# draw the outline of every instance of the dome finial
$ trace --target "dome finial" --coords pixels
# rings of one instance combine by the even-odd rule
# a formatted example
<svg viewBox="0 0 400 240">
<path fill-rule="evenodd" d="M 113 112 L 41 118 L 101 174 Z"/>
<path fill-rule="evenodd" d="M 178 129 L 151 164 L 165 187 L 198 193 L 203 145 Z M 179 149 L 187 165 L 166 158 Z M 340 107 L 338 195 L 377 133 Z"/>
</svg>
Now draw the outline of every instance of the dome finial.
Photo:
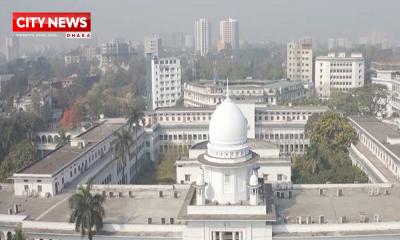
<svg viewBox="0 0 400 240">
<path fill-rule="evenodd" d="M 226 91 L 226 99 L 229 99 L 229 78 L 227 78 Z"/>
</svg>

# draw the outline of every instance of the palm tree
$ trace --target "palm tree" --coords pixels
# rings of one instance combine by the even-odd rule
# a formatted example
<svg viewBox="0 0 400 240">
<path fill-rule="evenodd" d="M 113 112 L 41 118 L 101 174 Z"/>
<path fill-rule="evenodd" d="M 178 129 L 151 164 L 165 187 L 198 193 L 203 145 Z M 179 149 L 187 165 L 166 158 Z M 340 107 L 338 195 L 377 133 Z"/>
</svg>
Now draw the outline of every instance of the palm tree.
<svg viewBox="0 0 400 240">
<path fill-rule="evenodd" d="M 138 155 L 137 148 L 137 138 L 138 130 L 140 126 L 141 122 L 143 125 L 144 121 L 144 118 L 143 120 L 144 115 L 142 111 L 141 111 L 137 108 L 133 107 L 129 107 L 127 113 L 128 122 L 129 128 L 130 131 L 134 130 L 135 136 L 135 162 L 137 165 L 137 153 Z"/>
<path fill-rule="evenodd" d="M 122 172 L 122 183 L 124 184 L 126 183 L 125 174 L 125 169 L 127 165 L 126 156 L 127 152 L 129 152 L 129 148 L 132 142 L 132 138 L 130 134 L 130 132 L 123 128 L 119 131 L 115 131 L 114 135 L 116 139 L 115 150 L 116 159 L 117 157 L 119 160 L 118 164 L 121 168 Z"/>
<path fill-rule="evenodd" d="M 306 154 L 306 158 L 308 161 L 308 165 L 310 166 L 311 170 L 312 173 L 314 174 L 319 172 L 321 165 L 321 161 L 320 159 L 318 146 L 315 144 L 310 144 L 310 145 L 307 150 Z"/>
<path fill-rule="evenodd" d="M 137 129 L 139 127 L 140 123 L 143 123 L 143 119 L 144 115 L 142 111 L 135 107 L 128 107 L 127 105 L 127 116 L 129 128 L 131 130 L 132 128 L 136 128 Z"/>
<path fill-rule="evenodd" d="M 27 238 L 24 232 L 23 231 L 21 226 L 17 226 L 15 230 L 15 234 L 13 235 L 12 240 L 26 240 Z"/>
<path fill-rule="evenodd" d="M 68 143 L 69 141 L 69 137 L 67 136 L 65 131 L 64 128 L 59 128 L 58 131 L 59 137 L 57 145 L 60 146 Z"/>
<path fill-rule="evenodd" d="M 72 211 L 70 218 L 70 222 L 75 224 L 75 231 L 80 231 L 83 236 L 88 235 L 88 239 L 91 240 L 93 239 L 94 231 L 100 231 L 103 227 L 103 218 L 105 213 L 103 205 L 105 201 L 105 199 L 102 195 L 98 194 L 92 195 L 90 191 L 91 191 L 91 184 L 87 184 L 86 186 L 80 186 L 77 193 L 73 194 L 69 199 L 69 207 Z"/>
</svg>

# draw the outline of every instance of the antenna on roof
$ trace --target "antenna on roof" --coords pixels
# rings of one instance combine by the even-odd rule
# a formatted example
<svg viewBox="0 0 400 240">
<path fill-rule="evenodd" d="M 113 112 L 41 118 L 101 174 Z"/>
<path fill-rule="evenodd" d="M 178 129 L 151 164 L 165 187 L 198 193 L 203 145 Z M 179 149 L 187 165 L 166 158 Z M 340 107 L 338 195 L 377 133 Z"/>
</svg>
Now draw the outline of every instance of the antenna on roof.
<svg viewBox="0 0 400 240">
<path fill-rule="evenodd" d="M 226 99 L 229 99 L 229 78 L 227 78 L 226 91 Z"/>
</svg>

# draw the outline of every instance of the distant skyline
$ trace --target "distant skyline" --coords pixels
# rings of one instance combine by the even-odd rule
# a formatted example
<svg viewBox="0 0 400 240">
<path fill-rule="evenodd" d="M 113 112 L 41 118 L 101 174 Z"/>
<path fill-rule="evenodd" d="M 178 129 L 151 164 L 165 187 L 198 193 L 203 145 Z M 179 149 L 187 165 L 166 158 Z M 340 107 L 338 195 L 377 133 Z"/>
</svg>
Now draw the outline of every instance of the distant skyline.
<svg viewBox="0 0 400 240">
<path fill-rule="evenodd" d="M 398 43 L 400 36 L 400 31 L 398 15 L 400 11 L 400 0 L 337 0 L 333 1 L 313 0 L 192 0 L 121 0 L 117 1 L 69 0 L 34 0 L 30 1 L 22 0 L 1 0 L 0 5 L 0 29 L 1 49 L 3 49 L 5 36 L 11 34 L 11 15 L 13 11 L 92 11 L 93 36 L 97 36 L 99 43 L 118 37 L 125 37 L 130 40 L 142 41 L 145 35 L 162 32 L 183 32 L 194 35 L 194 24 L 196 19 L 204 17 L 210 21 L 212 32 L 212 42 L 218 39 L 219 21 L 227 17 L 236 18 L 240 23 L 240 40 L 257 41 L 277 41 L 281 42 L 306 36 L 326 39 L 331 37 L 338 38 L 348 38 L 354 40 L 371 32 L 379 32 Z M 54 39 L 44 39 L 43 43 L 54 41 Z M 68 45 L 70 41 L 62 40 Z M 64 38 L 62 33 L 59 40 Z"/>
</svg>

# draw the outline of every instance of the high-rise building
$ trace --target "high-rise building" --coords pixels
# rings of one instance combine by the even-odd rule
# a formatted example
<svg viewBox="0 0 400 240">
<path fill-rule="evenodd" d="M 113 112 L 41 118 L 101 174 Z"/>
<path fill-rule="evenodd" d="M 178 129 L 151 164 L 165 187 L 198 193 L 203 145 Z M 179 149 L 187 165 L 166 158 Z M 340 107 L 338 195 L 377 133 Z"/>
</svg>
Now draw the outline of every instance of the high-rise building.
<svg viewBox="0 0 400 240">
<path fill-rule="evenodd" d="M 185 34 L 181 32 L 164 32 L 159 34 L 163 47 L 167 48 L 180 49 L 184 47 L 185 39 Z"/>
<path fill-rule="evenodd" d="M 131 52 L 130 48 L 130 44 L 128 42 L 120 40 L 113 40 L 106 43 L 102 44 L 100 49 L 101 55 L 101 63 L 104 64 L 113 63 L 117 61 L 121 62 L 125 62 L 129 60 Z"/>
<path fill-rule="evenodd" d="M 348 39 L 344 38 L 340 38 L 334 39 L 336 38 L 332 38 L 328 39 L 328 49 L 334 51 L 338 51 L 342 50 L 349 49 L 352 47 L 352 42 Z"/>
<path fill-rule="evenodd" d="M 311 82 L 313 78 L 313 58 L 312 39 L 300 39 L 302 40 L 292 41 L 287 43 L 287 78 L 290 80 L 300 80 L 306 82 Z"/>
<path fill-rule="evenodd" d="M 193 35 L 187 34 L 185 36 L 185 48 L 191 49 L 195 46 L 194 45 Z"/>
<path fill-rule="evenodd" d="M 9 61 L 13 60 L 19 57 L 19 40 L 17 37 L 13 36 L 7 36 L 5 40 L 5 49 L 6 59 Z"/>
<path fill-rule="evenodd" d="M 96 59 L 97 50 L 96 46 L 92 45 L 85 45 L 83 48 L 83 58 L 84 56 L 87 61 L 92 61 Z"/>
<path fill-rule="evenodd" d="M 316 58 L 315 63 L 315 88 L 317 96 L 321 98 L 329 98 L 332 91 L 347 92 L 355 88 L 364 87 L 364 59 L 362 54 L 353 54 L 352 53 L 350 57 L 346 57 L 345 53 L 340 53 L 336 56 L 337 55 L 333 53 L 326 56 L 320 56 Z"/>
<path fill-rule="evenodd" d="M 200 53 L 201 56 L 205 56 L 209 52 L 211 45 L 211 26 L 209 22 L 204 18 L 200 19 L 195 22 L 195 46 L 196 52 Z"/>
<path fill-rule="evenodd" d="M 223 20 L 220 23 L 220 40 L 222 44 L 228 44 L 233 48 L 231 49 L 235 49 L 239 48 L 239 23 L 236 19 L 228 18 Z"/>
<path fill-rule="evenodd" d="M 182 91 L 181 84 L 181 69 L 180 60 L 177 58 L 161 58 L 153 57 L 151 64 L 152 91 L 152 109 L 155 109 L 159 107 L 168 107 L 175 106 L 177 101 L 181 96 Z"/>
<path fill-rule="evenodd" d="M 152 56 L 159 57 L 159 54 L 162 49 L 162 41 L 160 37 L 156 35 L 155 35 L 151 37 L 145 37 L 144 42 L 144 54 L 146 58 L 150 52 Z"/>
</svg>

